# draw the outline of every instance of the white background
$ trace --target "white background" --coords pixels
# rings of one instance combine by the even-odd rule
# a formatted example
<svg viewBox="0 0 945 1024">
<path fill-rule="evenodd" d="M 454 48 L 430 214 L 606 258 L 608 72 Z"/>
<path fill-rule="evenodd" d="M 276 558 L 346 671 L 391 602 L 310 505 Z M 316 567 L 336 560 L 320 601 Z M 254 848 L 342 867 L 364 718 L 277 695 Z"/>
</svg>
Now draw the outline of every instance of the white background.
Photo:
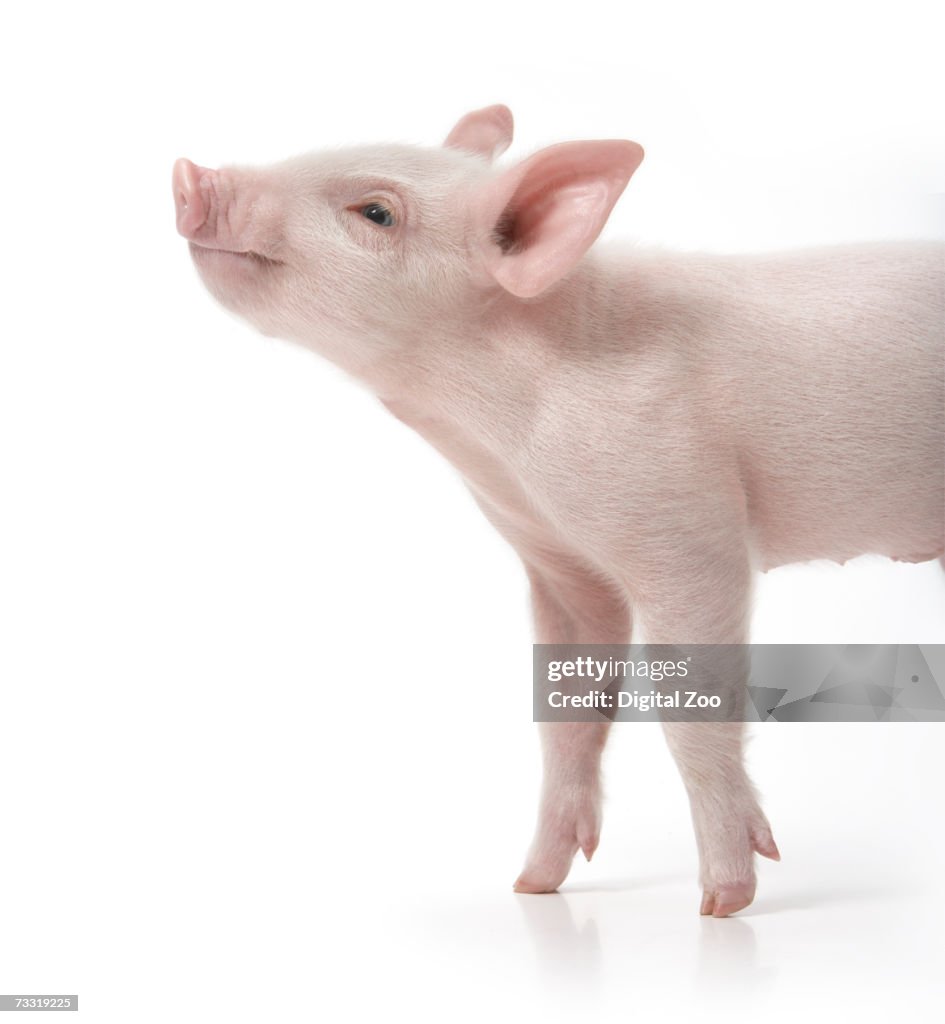
<svg viewBox="0 0 945 1024">
<path fill-rule="evenodd" d="M 567 137 L 634 137 L 648 152 L 607 233 L 678 247 L 734 250 L 871 238 L 943 236 L 941 5 L 930 3 L 388 4 L 65 4 L 22 6 L 6 14 L 0 57 L 3 98 L 3 320 L 0 385 L 0 992 L 79 992 L 84 1021 L 668 1020 L 937 1019 L 942 963 L 942 726 L 759 726 L 750 758 L 785 859 L 763 866 L 756 905 L 727 922 L 699 919 L 694 850 L 683 791 L 657 731 L 618 727 L 606 760 L 609 797 L 602 846 L 592 865 L 578 864 L 559 896 L 515 897 L 509 891 L 530 837 L 539 770 L 530 702 L 530 632 L 525 584 L 514 557 L 481 519 L 452 470 L 359 388 L 311 354 L 259 336 L 218 309 L 199 284 L 174 225 L 169 170 L 178 155 L 205 164 L 276 159 L 305 149 L 389 139 L 436 145 L 465 110 L 505 101 L 517 116 L 517 140 L 507 160 Z M 906 567 L 868 558 L 848 566 L 778 569 L 758 586 L 756 641 L 945 642 L 945 580 L 937 563 Z"/>
</svg>

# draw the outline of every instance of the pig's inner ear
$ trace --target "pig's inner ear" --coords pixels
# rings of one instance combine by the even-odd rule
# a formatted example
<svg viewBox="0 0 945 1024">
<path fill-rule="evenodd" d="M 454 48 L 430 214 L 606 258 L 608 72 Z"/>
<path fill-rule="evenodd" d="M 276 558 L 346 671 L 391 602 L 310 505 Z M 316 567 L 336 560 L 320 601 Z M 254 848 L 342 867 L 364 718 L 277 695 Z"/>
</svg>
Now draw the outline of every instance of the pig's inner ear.
<svg viewBox="0 0 945 1024">
<path fill-rule="evenodd" d="M 482 227 L 490 232 L 484 244 L 484 260 L 489 273 L 509 292 L 523 298 L 534 297 L 568 273 L 596 240 L 619 196 L 643 158 L 643 149 L 634 142 L 610 140 L 606 141 L 564 143 L 541 151 L 492 182 L 481 199 Z"/>
<path fill-rule="evenodd" d="M 464 150 L 482 156 L 491 161 L 495 159 L 505 151 L 511 143 L 513 132 L 513 118 L 510 110 L 503 105 L 494 105 L 467 114 L 458 122 L 444 142 L 445 146 Z"/>
</svg>

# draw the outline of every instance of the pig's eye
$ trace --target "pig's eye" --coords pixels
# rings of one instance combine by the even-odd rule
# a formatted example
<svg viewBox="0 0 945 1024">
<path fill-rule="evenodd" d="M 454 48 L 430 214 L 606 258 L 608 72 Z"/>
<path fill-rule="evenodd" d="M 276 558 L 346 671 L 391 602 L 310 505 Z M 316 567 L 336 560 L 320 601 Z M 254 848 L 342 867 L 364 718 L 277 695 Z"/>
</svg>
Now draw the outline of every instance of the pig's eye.
<svg viewBox="0 0 945 1024">
<path fill-rule="evenodd" d="M 395 221 L 394 217 L 391 211 L 379 203 L 371 203 L 361 208 L 362 215 L 373 222 L 383 227 L 389 227 L 394 225 Z"/>
</svg>

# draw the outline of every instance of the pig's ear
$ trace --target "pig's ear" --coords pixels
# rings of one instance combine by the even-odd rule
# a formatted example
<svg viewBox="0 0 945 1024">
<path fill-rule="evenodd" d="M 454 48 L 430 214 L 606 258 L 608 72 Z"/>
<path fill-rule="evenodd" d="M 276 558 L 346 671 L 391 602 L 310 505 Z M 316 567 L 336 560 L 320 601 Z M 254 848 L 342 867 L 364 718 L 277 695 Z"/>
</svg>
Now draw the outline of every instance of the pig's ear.
<svg viewBox="0 0 945 1024">
<path fill-rule="evenodd" d="M 444 142 L 445 146 L 464 150 L 483 156 L 490 161 L 495 159 L 505 151 L 511 143 L 513 134 L 513 118 L 510 110 L 505 105 L 495 105 L 468 113 L 456 124 Z"/>
<path fill-rule="evenodd" d="M 631 141 L 608 140 L 564 143 L 544 149 L 493 180 L 479 197 L 478 223 L 486 269 L 509 292 L 524 299 L 537 295 L 570 271 L 597 238 L 615 204 L 644 155 L 641 146 Z"/>
</svg>

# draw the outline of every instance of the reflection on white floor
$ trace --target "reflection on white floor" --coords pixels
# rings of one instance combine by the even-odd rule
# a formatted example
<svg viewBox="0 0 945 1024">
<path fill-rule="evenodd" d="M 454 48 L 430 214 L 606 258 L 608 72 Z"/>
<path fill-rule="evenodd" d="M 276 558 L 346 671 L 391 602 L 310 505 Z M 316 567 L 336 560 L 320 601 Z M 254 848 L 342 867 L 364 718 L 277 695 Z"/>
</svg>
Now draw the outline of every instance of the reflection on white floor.
<svg viewBox="0 0 945 1024">
<path fill-rule="evenodd" d="M 697 917 L 693 879 L 677 874 L 568 886 L 551 896 L 492 895 L 470 904 L 460 893 L 442 894 L 435 907 L 419 896 L 419 906 L 403 910 L 408 924 L 398 939 L 398 961 L 425 964 L 424 981 L 412 997 L 420 1020 L 439 1004 L 451 1019 L 678 1020 L 712 1017 L 740 1020 L 757 1012 L 767 1020 L 830 1020 L 834 1011 L 869 1021 L 906 1014 L 906 1020 L 935 1021 L 935 993 L 941 993 L 942 935 L 941 892 L 921 892 L 908 877 L 897 886 L 879 872 L 868 879 L 869 851 L 862 851 L 859 866 L 832 877 L 797 879 L 786 885 L 769 879 L 766 894 L 740 916 L 725 920 Z"/>
</svg>

